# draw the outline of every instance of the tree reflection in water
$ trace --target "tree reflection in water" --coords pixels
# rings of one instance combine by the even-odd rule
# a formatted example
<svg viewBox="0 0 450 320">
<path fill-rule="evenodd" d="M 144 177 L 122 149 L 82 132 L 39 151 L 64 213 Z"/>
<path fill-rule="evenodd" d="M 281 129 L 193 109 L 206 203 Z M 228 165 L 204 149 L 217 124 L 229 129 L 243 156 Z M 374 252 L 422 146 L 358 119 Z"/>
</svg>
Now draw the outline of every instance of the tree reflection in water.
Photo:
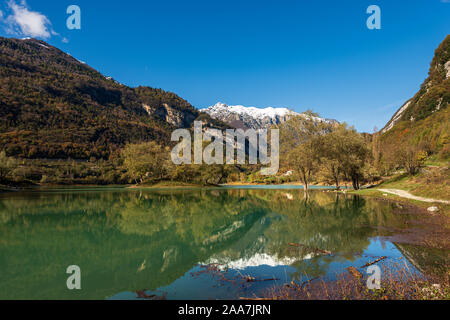
<svg viewBox="0 0 450 320">
<path fill-rule="evenodd" d="M 200 263 L 214 262 L 232 268 L 287 265 L 291 266 L 290 278 L 296 279 L 326 275 L 332 263 L 343 263 L 360 258 L 371 242 L 372 238 L 383 234 L 383 227 L 404 227 L 408 215 L 393 214 L 394 207 L 390 204 L 361 198 L 319 191 L 310 191 L 307 197 L 297 190 L 204 189 L 155 191 L 115 189 L 92 189 L 79 191 L 39 192 L 0 195 L 0 269 L 0 299 L 37 299 L 106 298 L 123 291 L 142 292 L 143 287 L 151 290 L 170 285 Z M 75 293 L 67 290 L 65 269 L 72 264 L 79 265 L 82 271 L 83 290 Z M 314 248 L 331 251 L 332 255 L 318 255 Z M 289 243 L 303 244 L 299 247 L 288 246 Z"/>
</svg>

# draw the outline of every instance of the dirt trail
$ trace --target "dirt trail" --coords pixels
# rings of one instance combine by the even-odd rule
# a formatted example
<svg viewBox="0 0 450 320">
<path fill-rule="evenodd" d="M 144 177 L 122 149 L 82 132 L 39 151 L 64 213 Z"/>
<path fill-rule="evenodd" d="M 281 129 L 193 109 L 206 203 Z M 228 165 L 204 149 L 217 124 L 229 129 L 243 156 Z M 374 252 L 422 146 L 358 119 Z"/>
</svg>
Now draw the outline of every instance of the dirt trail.
<svg viewBox="0 0 450 320">
<path fill-rule="evenodd" d="M 406 191 L 397 189 L 377 189 L 382 192 L 389 193 L 402 197 L 410 199 L 415 200 L 432 203 L 439 203 L 450 204 L 450 201 L 444 200 L 440 200 L 415 196 Z"/>
</svg>

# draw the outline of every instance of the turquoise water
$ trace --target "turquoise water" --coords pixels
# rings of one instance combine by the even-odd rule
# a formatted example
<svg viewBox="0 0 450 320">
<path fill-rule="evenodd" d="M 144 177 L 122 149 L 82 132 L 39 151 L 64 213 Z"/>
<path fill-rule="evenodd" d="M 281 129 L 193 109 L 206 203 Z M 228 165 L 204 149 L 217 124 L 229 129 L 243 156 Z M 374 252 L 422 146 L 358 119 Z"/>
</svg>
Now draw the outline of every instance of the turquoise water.
<svg viewBox="0 0 450 320">
<path fill-rule="evenodd" d="M 379 266 L 386 267 L 395 262 L 407 263 L 412 272 L 418 272 L 427 266 L 427 259 L 410 259 L 426 248 L 389 242 L 393 229 L 403 229 L 411 218 L 408 212 L 391 204 L 349 195 L 339 195 L 319 190 L 312 191 L 307 199 L 301 189 L 285 186 L 277 187 L 158 190 L 111 188 L 76 188 L 44 190 L 22 193 L 0 194 L 0 299 L 139 299 L 145 295 L 177 299 L 236 299 L 243 296 L 255 296 L 275 286 L 294 281 L 299 283 L 319 276 L 332 281 L 349 266 L 359 267 L 381 256 L 388 256 Z M 81 290 L 68 290 L 66 268 L 75 264 L 81 268 Z M 319 254 L 316 249 L 331 251 L 331 255 Z M 262 281 L 245 282 L 249 276 Z M 296 248 L 292 243 L 305 245 Z"/>
</svg>

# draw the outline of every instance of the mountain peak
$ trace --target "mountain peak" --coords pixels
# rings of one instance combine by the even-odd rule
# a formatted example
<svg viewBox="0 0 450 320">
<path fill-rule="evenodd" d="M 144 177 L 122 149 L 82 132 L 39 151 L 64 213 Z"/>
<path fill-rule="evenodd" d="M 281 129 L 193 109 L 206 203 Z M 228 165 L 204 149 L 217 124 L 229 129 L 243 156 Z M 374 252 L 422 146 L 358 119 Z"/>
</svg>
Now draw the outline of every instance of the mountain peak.
<svg viewBox="0 0 450 320">
<path fill-rule="evenodd" d="M 251 107 L 247 107 L 240 105 L 236 105 L 230 106 L 225 103 L 219 102 L 212 106 L 199 111 L 206 113 L 215 119 L 220 120 L 238 128 L 265 129 L 271 127 L 272 125 L 276 125 L 286 121 L 293 116 L 301 116 L 304 115 L 293 111 L 288 108 L 279 108 L 269 107 L 263 108 Z M 335 122 L 335 120 L 330 120 L 319 118 L 315 118 L 312 120 L 316 121 Z"/>
<path fill-rule="evenodd" d="M 213 106 L 206 109 L 215 110 L 228 110 L 228 111 L 240 114 L 248 114 L 257 117 L 266 117 L 285 116 L 290 113 L 294 114 L 295 113 L 287 108 L 278 108 L 268 107 L 264 108 L 250 107 L 246 107 L 242 105 L 236 105 L 230 106 L 225 103 L 219 102 Z"/>
</svg>

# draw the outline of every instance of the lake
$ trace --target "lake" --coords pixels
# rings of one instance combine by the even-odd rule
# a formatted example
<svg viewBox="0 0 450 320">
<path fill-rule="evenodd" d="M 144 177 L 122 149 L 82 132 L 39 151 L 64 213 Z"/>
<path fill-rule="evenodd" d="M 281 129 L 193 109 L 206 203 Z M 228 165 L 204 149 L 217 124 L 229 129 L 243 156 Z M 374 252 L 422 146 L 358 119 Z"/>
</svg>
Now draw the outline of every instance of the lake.
<svg viewBox="0 0 450 320">
<path fill-rule="evenodd" d="M 448 264 L 448 250 L 429 247 L 407 240 L 407 235 L 426 227 L 417 224 L 417 213 L 394 203 L 318 190 L 311 191 L 308 199 L 299 187 L 234 188 L 160 190 L 113 188 L 71 188 L 0 194 L 0 299 L 137 299 L 146 298 L 189 299 L 234 299 L 257 296 L 275 286 L 295 281 L 299 283 L 318 277 L 331 281 L 351 266 L 360 267 L 382 256 L 388 257 L 378 264 L 384 268 L 395 268 L 394 265 L 407 264 L 411 272 L 421 273 L 430 268 L 440 268 L 445 271 Z M 75 264 L 81 268 L 81 290 L 68 290 L 66 268 Z M 324 249 L 332 254 L 323 254 Z"/>
</svg>

